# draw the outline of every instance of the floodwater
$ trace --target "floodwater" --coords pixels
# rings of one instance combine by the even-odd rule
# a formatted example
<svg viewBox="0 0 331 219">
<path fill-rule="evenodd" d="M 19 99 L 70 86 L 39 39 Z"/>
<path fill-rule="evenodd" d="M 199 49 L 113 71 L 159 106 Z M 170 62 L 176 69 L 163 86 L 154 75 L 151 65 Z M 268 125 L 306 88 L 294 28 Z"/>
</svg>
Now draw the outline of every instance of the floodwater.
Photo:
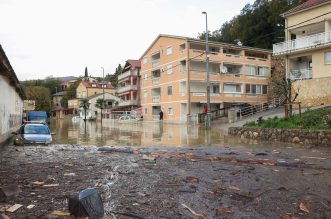
<svg viewBox="0 0 331 219">
<path fill-rule="evenodd" d="M 112 120 L 103 121 L 103 124 L 99 121 L 87 121 L 86 124 L 82 121 L 74 122 L 69 119 L 63 120 L 52 120 L 50 126 L 51 131 L 56 133 L 53 138 L 53 143 L 64 144 L 72 144 L 91 145 L 102 146 L 106 145 L 123 146 L 176 146 L 180 147 L 191 146 L 227 144 L 229 141 L 234 142 L 238 141 L 234 137 L 229 137 L 223 134 L 223 130 L 214 124 L 210 130 L 207 130 L 203 125 L 169 124 L 157 121 L 158 122 L 120 122 Z"/>
</svg>

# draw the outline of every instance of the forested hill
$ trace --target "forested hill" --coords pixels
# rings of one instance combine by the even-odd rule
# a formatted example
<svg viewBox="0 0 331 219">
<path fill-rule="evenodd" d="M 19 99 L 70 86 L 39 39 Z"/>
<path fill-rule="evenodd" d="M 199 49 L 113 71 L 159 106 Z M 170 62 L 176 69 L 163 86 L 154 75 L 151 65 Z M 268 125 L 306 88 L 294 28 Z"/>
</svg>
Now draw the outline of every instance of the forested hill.
<svg viewBox="0 0 331 219">
<path fill-rule="evenodd" d="M 236 16 L 231 20 L 223 24 L 220 29 L 209 33 L 210 40 L 220 42 L 236 44 L 240 41 L 243 46 L 248 46 L 268 49 L 272 49 L 272 44 L 279 42 L 284 41 L 284 19 L 279 15 L 294 7 L 306 1 L 307 0 L 256 0 L 252 5 L 250 4 L 245 5 L 240 14 Z M 198 38 L 205 39 L 205 33 L 199 34 Z"/>
</svg>

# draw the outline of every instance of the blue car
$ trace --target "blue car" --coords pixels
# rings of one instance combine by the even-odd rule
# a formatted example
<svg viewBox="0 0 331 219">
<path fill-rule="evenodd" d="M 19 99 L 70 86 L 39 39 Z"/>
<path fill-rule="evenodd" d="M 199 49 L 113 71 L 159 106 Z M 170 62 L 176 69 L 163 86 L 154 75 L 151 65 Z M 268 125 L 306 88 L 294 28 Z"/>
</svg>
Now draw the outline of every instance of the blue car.
<svg viewBox="0 0 331 219">
<path fill-rule="evenodd" d="M 14 140 L 14 144 L 17 145 L 47 145 L 51 143 L 52 143 L 52 137 L 53 133 L 51 133 L 48 127 L 45 123 L 27 123 L 23 125 L 22 125 L 18 132 L 13 132 L 12 134 L 16 135 Z"/>
</svg>

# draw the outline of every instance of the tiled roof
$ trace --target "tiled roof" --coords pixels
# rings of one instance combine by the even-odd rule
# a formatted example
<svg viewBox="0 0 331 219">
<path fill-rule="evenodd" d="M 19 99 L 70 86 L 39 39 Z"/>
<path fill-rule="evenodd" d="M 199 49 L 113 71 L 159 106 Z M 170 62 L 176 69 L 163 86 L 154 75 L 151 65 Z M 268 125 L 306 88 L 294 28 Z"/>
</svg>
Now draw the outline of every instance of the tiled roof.
<svg viewBox="0 0 331 219">
<path fill-rule="evenodd" d="M 310 7 L 316 6 L 323 3 L 330 2 L 331 4 L 331 1 L 329 0 L 309 0 L 289 10 L 282 15 L 286 16 L 293 13 L 299 12 L 305 9 L 312 8 Z"/>
<path fill-rule="evenodd" d="M 96 83 L 85 81 L 83 79 L 82 84 L 87 88 L 102 88 L 102 85 L 103 83 Z M 114 87 L 109 83 L 104 83 L 106 85 L 105 89 L 114 89 Z"/>
<path fill-rule="evenodd" d="M 127 62 L 129 62 L 132 66 L 136 68 L 140 68 L 141 67 L 141 63 L 140 60 L 127 60 Z"/>
</svg>

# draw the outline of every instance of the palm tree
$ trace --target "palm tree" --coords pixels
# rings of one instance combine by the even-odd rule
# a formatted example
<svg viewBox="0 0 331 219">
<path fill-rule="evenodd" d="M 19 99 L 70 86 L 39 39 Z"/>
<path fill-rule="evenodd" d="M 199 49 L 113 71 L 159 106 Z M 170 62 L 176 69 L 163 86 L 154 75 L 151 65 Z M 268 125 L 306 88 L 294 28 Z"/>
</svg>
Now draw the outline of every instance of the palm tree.
<svg viewBox="0 0 331 219">
<path fill-rule="evenodd" d="M 104 106 L 104 102 L 103 99 L 100 98 L 96 100 L 95 107 L 99 109 L 100 109 L 101 115 L 101 122 L 102 120 L 102 111 Z"/>
<path fill-rule="evenodd" d="M 88 100 L 87 99 L 83 99 L 81 103 L 80 104 L 80 108 L 83 108 L 84 110 L 85 116 L 84 121 L 86 121 L 86 113 L 87 109 L 89 109 L 90 104 Z"/>
</svg>

